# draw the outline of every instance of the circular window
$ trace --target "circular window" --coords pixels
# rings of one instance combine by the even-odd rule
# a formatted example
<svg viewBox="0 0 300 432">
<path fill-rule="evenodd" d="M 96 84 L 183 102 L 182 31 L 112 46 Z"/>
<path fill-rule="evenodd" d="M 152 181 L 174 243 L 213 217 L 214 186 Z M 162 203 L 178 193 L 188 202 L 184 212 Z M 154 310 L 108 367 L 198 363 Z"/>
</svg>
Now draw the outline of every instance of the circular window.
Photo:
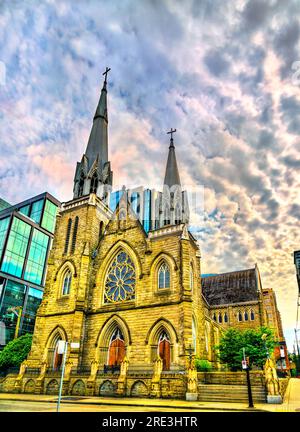
<svg viewBox="0 0 300 432">
<path fill-rule="evenodd" d="M 105 303 L 116 302 L 120 302 L 128 300 L 131 300 L 135 298 L 135 286 L 136 278 L 134 265 L 132 261 L 128 255 L 123 251 L 122 251 L 117 254 L 112 263 L 109 270 L 106 280 L 105 286 L 104 301 Z"/>
</svg>

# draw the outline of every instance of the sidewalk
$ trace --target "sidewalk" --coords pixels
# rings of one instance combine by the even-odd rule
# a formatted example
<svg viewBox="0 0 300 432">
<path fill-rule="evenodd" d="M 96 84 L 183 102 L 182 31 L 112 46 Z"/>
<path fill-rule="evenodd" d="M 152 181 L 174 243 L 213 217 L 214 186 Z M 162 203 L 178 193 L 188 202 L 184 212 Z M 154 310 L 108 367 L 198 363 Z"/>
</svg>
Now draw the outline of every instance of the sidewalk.
<svg viewBox="0 0 300 432">
<path fill-rule="evenodd" d="M 193 410 L 218 411 L 236 411 L 240 412 L 263 411 L 274 411 L 274 409 L 269 409 L 274 405 L 262 404 L 258 404 L 253 408 L 248 408 L 247 404 L 243 403 L 231 403 L 209 402 L 191 402 L 182 400 L 168 399 L 128 398 L 104 397 L 69 396 L 63 396 L 61 400 L 62 404 L 77 404 L 100 405 L 116 405 L 120 407 L 120 411 L 126 411 L 126 406 L 137 407 L 157 407 L 183 409 Z M 4 400 L 28 402 L 40 402 L 57 403 L 57 396 L 26 394 L 16 394 L 0 393 L 0 400 Z"/>
<path fill-rule="evenodd" d="M 156 407 L 171 408 L 190 410 L 216 411 L 247 412 L 259 411 L 264 412 L 300 412 L 300 379 L 290 379 L 283 403 L 281 404 L 273 404 L 261 403 L 255 404 L 255 408 L 248 408 L 248 405 L 244 403 L 212 402 L 192 402 L 183 400 L 169 399 L 158 399 L 140 398 L 124 397 L 126 398 L 110 397 L 68 396 L 62 396 L 62 403 L 67 404 L 110 405 L 119 406 L 121 411 L 126 411 L 126 406 L 135 407 Z M 30 402 L 40 402 L 57 403 L 57 395 L 12 394 L 6 393 L 0 393 L 0 400 Z"/>
</svg>

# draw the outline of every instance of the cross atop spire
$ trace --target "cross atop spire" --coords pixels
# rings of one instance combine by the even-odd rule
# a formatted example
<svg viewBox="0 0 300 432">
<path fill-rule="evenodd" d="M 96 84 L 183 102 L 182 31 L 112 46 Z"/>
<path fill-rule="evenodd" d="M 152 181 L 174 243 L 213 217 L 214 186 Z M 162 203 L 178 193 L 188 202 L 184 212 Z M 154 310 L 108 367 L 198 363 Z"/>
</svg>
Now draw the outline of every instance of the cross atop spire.
<svg viewBox="0 0 300 432">
<path fill-rule="evenodd" d="M 106 68 L 105 73 L 104 71 L 102 75 L 105 75 L 104 86 L 105 87 L 106 87 L 107 81 L 107 76 L 108 72 L 112 69 L 107 67 Z"/>
<path fill-rule="evenodd" d="M 167 134 L 171 134 L 170 141 L 170 146 L 173 146 L 173 133 L 177 132 L 176 131 L 176 129 L 172 129 L 171 127 L 171 130 L 167 132 Z"/>
</svg>

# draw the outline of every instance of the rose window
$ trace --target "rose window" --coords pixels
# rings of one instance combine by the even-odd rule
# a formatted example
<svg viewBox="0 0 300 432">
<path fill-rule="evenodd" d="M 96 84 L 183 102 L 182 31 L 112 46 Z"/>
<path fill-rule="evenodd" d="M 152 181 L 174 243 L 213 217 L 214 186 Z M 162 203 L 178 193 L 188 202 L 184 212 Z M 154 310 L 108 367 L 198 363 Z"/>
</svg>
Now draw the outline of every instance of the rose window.
<svg viewBox="0 0 300 432">
<path fill-rule="evenodd" d="M 120 302 L 128 300 L 131 300 L 135 298 L 135 282 L 136 280 L 134 264 L 128 255 L 124 251 L 120 251 L 116 256 L 113 261 L 111 265 L 106 279 L 104 297 L 104 303 L 116 302 Z"/>
</svg>

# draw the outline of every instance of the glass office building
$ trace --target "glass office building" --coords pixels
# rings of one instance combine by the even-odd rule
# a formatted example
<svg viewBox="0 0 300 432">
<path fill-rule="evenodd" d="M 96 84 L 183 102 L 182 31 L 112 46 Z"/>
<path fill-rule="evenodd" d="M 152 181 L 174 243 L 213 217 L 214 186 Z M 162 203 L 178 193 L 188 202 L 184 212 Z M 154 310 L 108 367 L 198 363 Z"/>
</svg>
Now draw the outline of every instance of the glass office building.
<svg viewBox="0 0 300 432">
<path fill-rule="evenodd" d="M 0 213 L 0 349 L 16 336 L 33 332 L 36 312 L 42 298 L 45 279 L 47 259 L 54 232 L 57 212 L 60 202 L 48 193 L 44 193 L 16 205 L 3 207 Z"/>
<path fill-rule="evenodd" d="M 109 208 L 114 212 L 124 192 L 127 194 L 127 201 L 131 203 L 131 208 L 143 226 L 145 231 L 148 232 L 155 227 L 155 210 L 152 205 L 154 202 L 153 196 L 155 192 L 149 189 L 143 189 L 141 186 L 140 188 L 129 190 L 131 189 L 125 190 L 127 191 L 120 190 L 110 193 L 109 202 Z"/>
</svg>

